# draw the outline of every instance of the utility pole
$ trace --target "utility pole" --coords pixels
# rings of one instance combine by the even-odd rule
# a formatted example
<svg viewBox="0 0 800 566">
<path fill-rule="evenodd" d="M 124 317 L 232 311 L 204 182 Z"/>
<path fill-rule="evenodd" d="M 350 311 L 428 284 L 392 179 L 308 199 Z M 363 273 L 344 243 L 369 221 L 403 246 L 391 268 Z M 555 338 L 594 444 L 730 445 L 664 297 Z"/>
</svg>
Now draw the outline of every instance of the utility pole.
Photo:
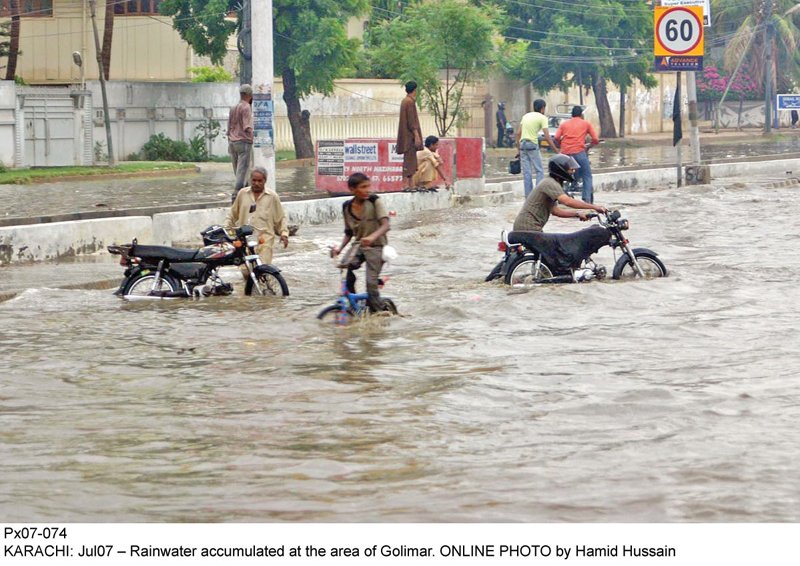
<svg viewBox="0 0 800 566">
<path fill-rule="evenodd" d="M 765 87 L 765 133 L 770 135 L 772 127 L 772 84 L 773 80 L 772 76 L 773 64 L 772 59 L 773 55 L 772 50 L 772 37 L 773 27 L 772 16 L 773 0 L 766 0 L 765 21 L 765 28 L 764 32 L 766 52 Z"/>
<path fill-rule="evenodd" d="M 102 56 L 96 20 L 96 0 L 89 0 L 96 53 L 99 71 L 104 114 L 104 119 L 106 132 L 108 156 L 108 166 L 115 166 L 115 161 L 112 141 L 110 120 L 105 78 L 105 70 L 102 60 Z"/>
<path fill-rule="evenodd" d="M 690 130 L 690 145 L 692 153 L 691 160 L 694 165 L 701 165 L 700 141 L 699 134 L 696 85 L 695 75 L 695 71 L 689 71 L 686 78 L 687 82 L 687 90 L 689 110 Z"/>
<path fill-rule="evenodd" d="M 619 138 L 625 138 L 625 123 L 626 87 L 623 83 L 620 87 L 620 113 L 619 122 L 620 126 L 619 131 Z"/>
<path fill-rule="evenodd" d="M 273 51 L 273 0 L 257 0 L 250 2 L 251 27 L 259 32 L 250 34 L 252 45 L 252 76 L 254 131 L 254 165 L 265 167 L 268 173 L 267 185 L 275 190 L 274 106 L 273 78 L 274 74 Z"/>
<path fill-rule="evenodd" d="M 238 39 L 238 48 L 242 58 L 240 72 L 240 84 L 251 84 L 252 80 L 252 32 L 250 0 L 243 0 L 242 9 L 242 28 L 240 31 Z"/>
</svg>

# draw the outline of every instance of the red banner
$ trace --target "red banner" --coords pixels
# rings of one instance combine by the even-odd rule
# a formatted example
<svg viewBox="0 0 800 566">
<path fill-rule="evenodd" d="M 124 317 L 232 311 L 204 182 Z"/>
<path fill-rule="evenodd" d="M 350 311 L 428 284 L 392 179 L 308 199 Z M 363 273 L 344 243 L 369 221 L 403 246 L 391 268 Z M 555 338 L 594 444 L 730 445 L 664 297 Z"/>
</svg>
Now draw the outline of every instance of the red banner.
<svg viewBox="0 0 800 566">
<path fill-rule="evenodd" d="M 402 190 L 403 186 L 402 163 L 403 155 L 395 153 L 396 140 L 358 138 L 342 140 L 319 140 L 316 145 L 316 190 L 332 192 L 348 192 L 347 177 L 356 172 L 361 172 L 371 178 L 373 192 L 389 192 Z M 479 138 L 459 138 L 457 139 L 440 139 L 438 153 L 444 162 L 442 168 L 449 179 L 454 179 L 454 170 L 459 178 L 466 178 L 456 167 L 456 147 L 461 152 L 462 139 L 470 143 L 464 145 L 464 161 L 472 164 L 464 167 L 468 176 L 481 176 L 483 168 L 482 149 L 483 140 Z M 443 184 L 443 180 L 438 179 L 433 184 Z M 463 160 L 459 154 L 459 163 Z"/>
</svg>

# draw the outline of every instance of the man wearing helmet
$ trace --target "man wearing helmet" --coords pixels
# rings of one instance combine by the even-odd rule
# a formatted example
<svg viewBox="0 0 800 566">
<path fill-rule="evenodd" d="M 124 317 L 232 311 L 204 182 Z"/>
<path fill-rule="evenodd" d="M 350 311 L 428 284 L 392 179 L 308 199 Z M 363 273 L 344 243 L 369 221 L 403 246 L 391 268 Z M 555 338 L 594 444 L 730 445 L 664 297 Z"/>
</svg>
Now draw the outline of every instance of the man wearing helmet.
<svg viewBox="0 0 800 566">
<path fill-rule="evenodd" d="M 561 208 L 559 204 L 575 209 L 592 210 L 605 213 L 607 208 L 571 198 L 563 191 L 563 184 L 568 181 L 573 181 L 575 171 L 580 167 L 575 159 L 562 153 L 551 158 L 548 165 L 549 176 L 539 183 L 527 198 L 520 212 L 517 216 L 513 227 L 514 231 L 532 231 L 541 232 L 549 219 L 550 214 L 564 218 L 579 218 L 582 222 L 588 219 L 586 213 L 579 210 L 568 210 Z"/>
</svg>

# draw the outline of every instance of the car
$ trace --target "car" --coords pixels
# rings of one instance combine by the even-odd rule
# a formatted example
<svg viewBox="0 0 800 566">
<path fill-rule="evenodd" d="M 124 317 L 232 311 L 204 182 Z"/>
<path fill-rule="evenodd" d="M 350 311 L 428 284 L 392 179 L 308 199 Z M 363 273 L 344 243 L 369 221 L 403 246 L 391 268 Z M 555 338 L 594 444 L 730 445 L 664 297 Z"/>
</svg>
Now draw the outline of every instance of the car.
<svg viewBox="0 0 800 566">
<path fill-rule="evenodd" d="M 566 103 L 564 104 L 556 105 L 556 113 L 548 116 L 548 130 L 552 138 L 562 122 L 566 121 L 572 117 L 571 111 L 574 106 L 581 106 L 585 112 L 587 105 L 574 105 Z M 556 148 L 550 148 L 548 143 L 543 134 L 540 130 L 538 138 L 540 148 L 547 149 L 552 152 L 557 152 Z"/>
</svg>

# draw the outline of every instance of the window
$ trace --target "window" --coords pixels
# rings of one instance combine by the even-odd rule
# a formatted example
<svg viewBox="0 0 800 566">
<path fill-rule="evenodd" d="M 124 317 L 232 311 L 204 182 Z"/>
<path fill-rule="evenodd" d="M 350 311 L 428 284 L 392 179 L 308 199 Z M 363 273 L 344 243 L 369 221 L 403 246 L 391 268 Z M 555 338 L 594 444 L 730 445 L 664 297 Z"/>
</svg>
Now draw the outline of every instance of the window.
<svg viewBox="0 0 800 566">
<path fill-rule="evenodd" d="M 52 0 L 17 0 L 18 4 L 19 14 L 22 17 L 49 17 L 53 15 L 52 8 Z M 0 17 L 9 17 L 12 15 L 11 10 L 11 0 L 0 0 Z"/>
<path fill-rule="evenodd" d="M 115 4 L 114 10 L 116 15 L 124 16 L 127 15 L 159 15 L 159 10 L 158 10 L 161 0 L 118 0 Z"/>
</svg>

